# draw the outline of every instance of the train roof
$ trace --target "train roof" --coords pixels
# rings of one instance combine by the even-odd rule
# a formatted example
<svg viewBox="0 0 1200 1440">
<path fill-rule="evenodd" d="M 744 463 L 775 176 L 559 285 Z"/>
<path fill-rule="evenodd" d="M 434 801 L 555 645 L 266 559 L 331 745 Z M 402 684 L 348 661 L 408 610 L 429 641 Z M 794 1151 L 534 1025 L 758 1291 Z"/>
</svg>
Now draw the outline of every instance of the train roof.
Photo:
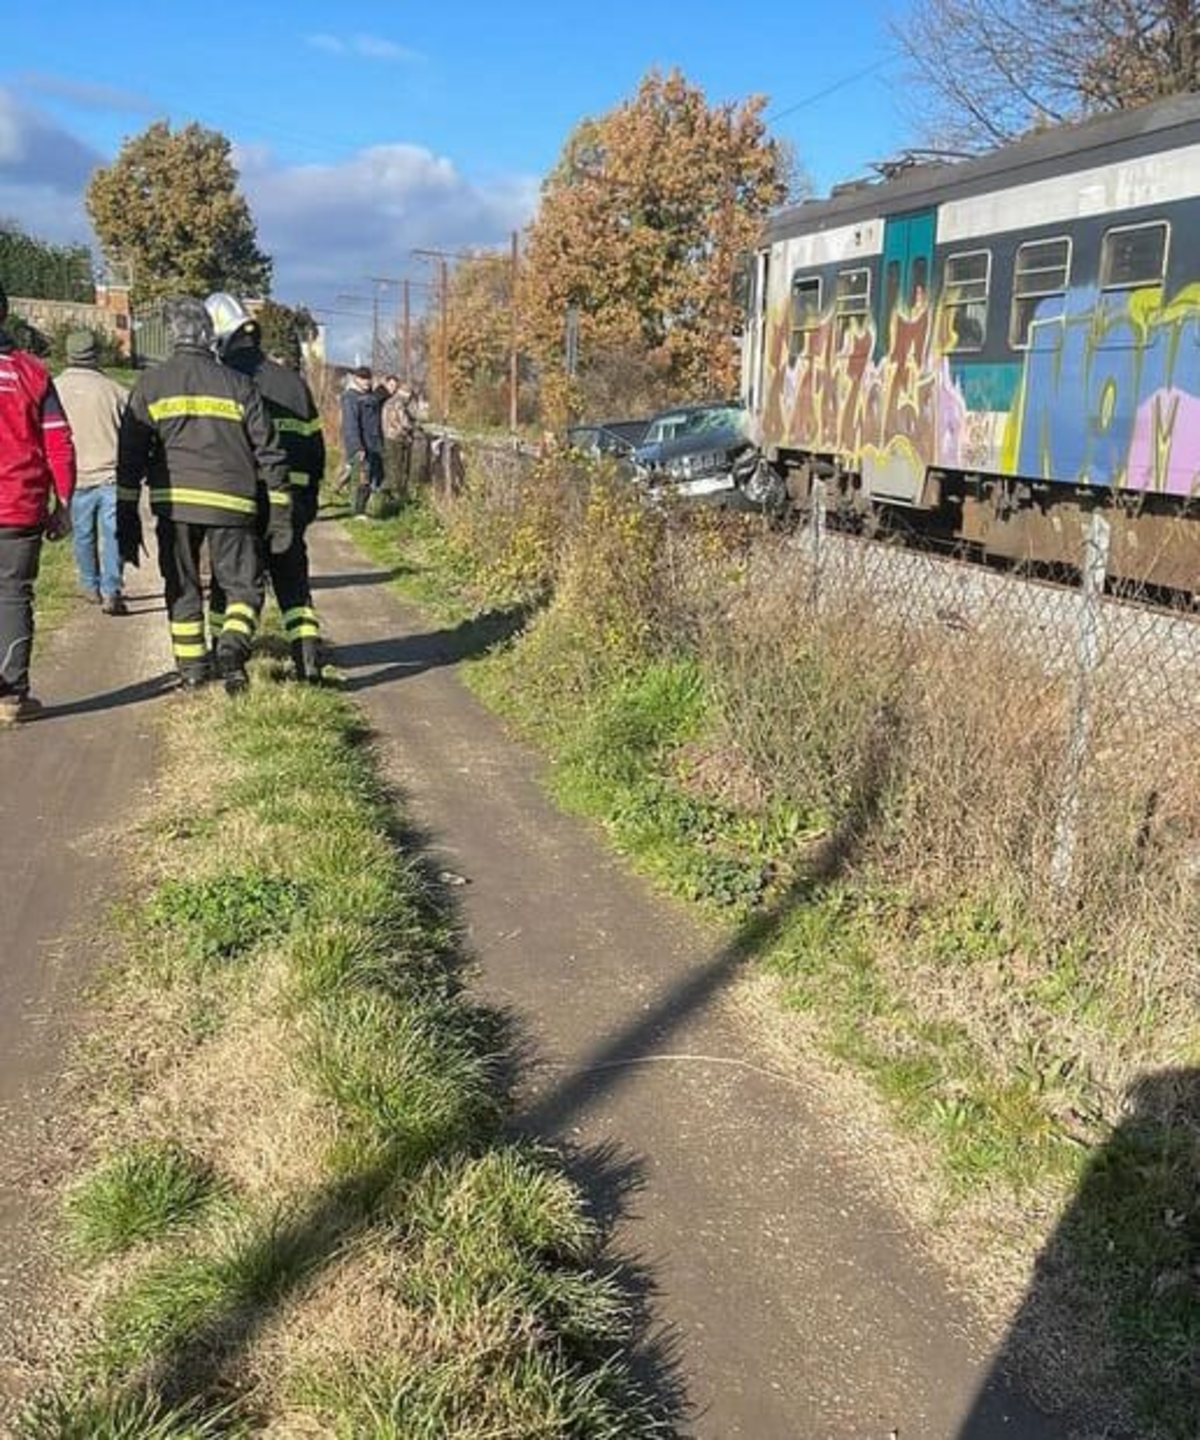
<svg viewBox="0 0 1200 1440">
<path fill-rule="evenodd" d="M 765 240 L 772 242 L 892 214 L 930 208 L 951 199 L 959 199 L 1200 142 L 1200 94 L 1177 95 L 1131 110 L 1106 114 L 1036 132 L 981 156 L 958 162 L 916 165 L 891 180 L 866 181 L 827 198 L 805 201 L 777 213 L 766 223 Z"/>
</svg>

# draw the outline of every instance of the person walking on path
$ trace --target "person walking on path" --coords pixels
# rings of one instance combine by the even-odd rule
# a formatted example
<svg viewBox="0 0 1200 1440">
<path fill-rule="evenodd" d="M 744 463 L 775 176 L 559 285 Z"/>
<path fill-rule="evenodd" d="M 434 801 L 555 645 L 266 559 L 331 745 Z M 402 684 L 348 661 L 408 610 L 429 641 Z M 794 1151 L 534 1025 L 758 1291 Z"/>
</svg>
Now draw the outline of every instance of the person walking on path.
<svg viewBox="0 0 1200 1440">
<path fill-rule="evenodd" d="M 105 614 L 117 616 L 129 613 L 122 595 L 122 567 L 117 548 L 116 525 L 116 469 L 118 436 L 121 422 L 129 397 L 128 390 L 99 370 L 95 338 L 89 330 L 72 331 L 66 338 L 67 367 L 57 379 L 58 393 L 71 428 L 76 453 L 77 483 L 71 506 L 75 558 L 83 593 L 90 602 L 100 604 Z"/>
<path fill-rule="evenodd" d="M 384 479 L 384 444 L 379 400 L 372 387 L 372 371 L 364 366 L 352 372 L 350 382 L 342 398 L 342 426 L 344 455 L 350 466 L 350 482 L 353 488 L 352 505 L 354 515 L 360 518 L 366 515 L 368 501 L 382 486 Z"/>
<path fill-rule="evenodd" d="M 266 544 L 277 555 L 292 545 L 292 503 L 285 458 L 258 390 L 250 379 L 221 364 L 213 353 L 213 323 L 202 301 L 186 295 L 167 303 L 166 316 L 173 357 L 141 377 L 134 389 L 121 426 L 118 454 L 118 541 L 123 561 L 137 565 L 143 542 L 139 504 L 141 482 L 148 477 L 151 508 L 156 518 L 159 563 L 164 582 L 173 649 L 184 688 L 194 689 L 211 677 L 199 561 L 206 543 L 213 576 L 227 600 L 224 620 L 215 648 L 216 667 L 228 693 L 237 694 L 249 684 L 246 669 L 263 602 L 264 582 L 259 513 L 265 513 Z"/>
<path fill-rule="evenodd" d="M 261 328 L 234 296 L 216 292 L 205 301 L 214 326 L 218 354 L 226 365 L 252 379 L 260 393 L 286 456 L 293 511 L 293 544 L 283 553 L 267 552 L 267 568 L 287 634 L 297 679 L 314 683 L 321 681 L 320 627 L 311 592 L 306 532 L 316 516 L 326 457 L 320 418 L 309 387 L 300 373 L 267 357 L 261 348 Z M 210 593 L 210 625 L 217 631 L 223 607 L 217 586 Z"/>
<path fill-rule="evenodd" d="M 35 718 L 40 706 L 30 695 L 29 670 L 34 628 L 34 595 L 43 538 L 60 539 L 69 531 L 71 501 L 75 483 L 75 458 L 70 428 L 48 370 L 37 358 L 17 348 L 7 330 L 8 300 L 0 287 L 0 723 L 5 726 Z"/>
</svg>

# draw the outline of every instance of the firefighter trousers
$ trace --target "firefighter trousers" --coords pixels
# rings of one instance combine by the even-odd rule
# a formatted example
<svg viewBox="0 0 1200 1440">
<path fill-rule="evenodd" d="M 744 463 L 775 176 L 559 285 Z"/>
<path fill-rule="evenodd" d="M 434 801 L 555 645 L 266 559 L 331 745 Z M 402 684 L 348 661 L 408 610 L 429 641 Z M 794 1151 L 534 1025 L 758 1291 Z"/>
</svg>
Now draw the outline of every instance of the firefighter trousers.
<svg viewBox="0 0 1200 1440">
<path fill-rule="evenodd" d="M 209 650 L 205 637 L 204 595 L 200 564 L 202 549 L 207 545 L 214 586 L 225 596 L 223 623 L 219 635 L 214 637 L 218 672 L 225 676 L 243 670 L 250 655 L 264 597 L 264 585 L 261 546 L 256 530 L 250 527 L 214 526 L 159 519 L 157 528 L 160 569 L 163 577 L 175 660 L 185 682 L 206 678 L 209 667 Z"/>
<path fill-rule="evenodd" d="M 293 493 L 293 541 L 288 550 L 276 555 L 265 546 L 265 565 L 282 617 L 298 678 L 317 680 L 320 674 L 320 625 L 312 600 L 306 532 L 315 516 L 317 499 L 315 491 L 297 489 Z M 229 602 L 216 574 L 210 589 L 209 618 L 214 637 L 221 632 Z"/>
</svg>

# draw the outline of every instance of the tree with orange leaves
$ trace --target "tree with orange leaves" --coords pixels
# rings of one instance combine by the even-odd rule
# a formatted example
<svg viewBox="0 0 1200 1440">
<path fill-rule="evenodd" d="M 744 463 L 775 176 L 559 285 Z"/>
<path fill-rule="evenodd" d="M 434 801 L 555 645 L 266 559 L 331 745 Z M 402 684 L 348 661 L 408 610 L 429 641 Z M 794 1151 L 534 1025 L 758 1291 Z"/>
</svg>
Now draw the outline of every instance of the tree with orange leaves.
<svg viewBox="0 0 1200 1440">
<path fill-rule="evenodd" d="M 666 401 L 726 396 L 735 388 L 737 371 L 736 320 L 730 285 L 737 256 L 754 243 L 765 215 L 787 196 L 788 155 L 766 135 L 763 96 L 716 107 L 679 72 L 648 74 L 634 97 L 598 119 L 581 121 L 566 143 L 560 162 L 544 183 L 539 212 L 529 231 L 520 298 L 523 339 L 541 374 L 544 407 L 554 419 L 582 408 L 646 410 Z M 569 309 L 578 312 L 579 372 L 573 384 L 564 375 L 564 333 Z"/>
</svg>

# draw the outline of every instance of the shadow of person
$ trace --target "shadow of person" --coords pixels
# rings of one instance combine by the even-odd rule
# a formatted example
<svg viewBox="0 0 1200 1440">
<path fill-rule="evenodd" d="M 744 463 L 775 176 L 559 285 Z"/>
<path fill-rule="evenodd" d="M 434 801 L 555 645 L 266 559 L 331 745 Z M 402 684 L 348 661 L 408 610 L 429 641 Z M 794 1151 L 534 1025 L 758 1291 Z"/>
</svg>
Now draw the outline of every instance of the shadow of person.
<svg viewBox="0 0 1200 1440">
<path fill-rule="evenodd" d="M 452 628 L 417 635 L 402 634 L 382 640 L 334 645 L 333 664 L 347 674 L 343 687 L 347 692 L 356 692 L 420 674 L 427 670 L 454 665 L 483 654 L 512 637 L 528 623 L 533 607 L 521 605 L 506 609 L 490 611 L 467 620 Z"/>
<path fill-rule="evenodd" d="M 1147 1074 L 1131 1086 L 1120 1122 L 1087 1163 L 1077 1191 L 1036 1264 L 1033 1281 L 992 1369 L 991 1385 L 999 1375 L 1014 1376 L 1049 1411 L 1063 1416 L 1074 1434 L 1103 1435 L 1108 1440 L 1195 1440 L 1200 1434 L 1200 1069 L 1177 1069 Z M 996 1433 L 980 1397 L 956 1440 L 981 1440 Z"/>
</svg>

